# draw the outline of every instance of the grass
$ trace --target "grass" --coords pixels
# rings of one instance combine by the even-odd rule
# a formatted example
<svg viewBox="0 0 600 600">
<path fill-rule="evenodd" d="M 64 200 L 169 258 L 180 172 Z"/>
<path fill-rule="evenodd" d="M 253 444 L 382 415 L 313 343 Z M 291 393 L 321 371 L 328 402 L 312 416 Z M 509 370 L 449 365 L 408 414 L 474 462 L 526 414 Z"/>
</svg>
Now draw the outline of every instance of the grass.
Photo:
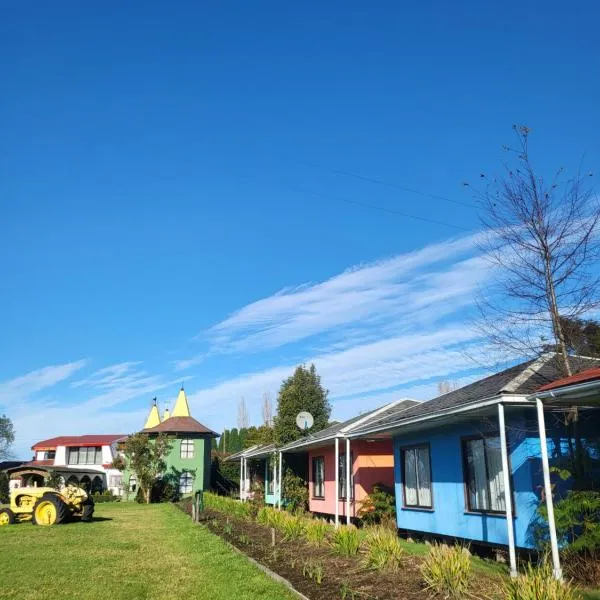
<svg viewBox="0 0 600 600">
<path fill-rule="evenodd" d="M 166 504 L 150 505 L 109 503 L 96 506 L 95 521 L 89 524 L 75 523 L 51 527 L 35 527 L 27 523 L 0 528 L 0 554 L 1 558 L 0 595 L 1 600 L 31 600 L 48 597 L 57 600 L 161 600 L 165 598 L 212 600 L 286 600 L 296 598 L 285 587 L 271 579 L 204 527 L 193 525 L 188 517 L 174 506 Z"/>
</svg>

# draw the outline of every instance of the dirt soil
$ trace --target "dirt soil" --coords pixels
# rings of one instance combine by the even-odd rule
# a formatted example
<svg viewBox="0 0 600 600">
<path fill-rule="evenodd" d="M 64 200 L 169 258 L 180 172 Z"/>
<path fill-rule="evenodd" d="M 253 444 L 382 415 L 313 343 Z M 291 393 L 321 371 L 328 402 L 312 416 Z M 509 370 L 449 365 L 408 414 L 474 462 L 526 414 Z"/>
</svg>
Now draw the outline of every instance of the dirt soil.
<svg viewBox="0 0 600 600">
<path fill-rule="evenodd" d="M 209 529 L 255 560 L 291 582 L 294 588 L 312 600 L 346 599 L 351 600 L 421 600 L 434 597 L 424 589 L 419 570 L 422 558 L 406 555 L 403 566 L 398 572 L 369 570 L 362 566 L 360 557 L 345 558 L 333 555 L 328 547 L 317 548 L 302 541 L 283 541 L 281 533 L 275 530 L 275 545 L 272 546 L 272 529 L 257 523 L 243 520 L 214 511 L 209 510 L 202 513 L 201 520 Z M 491 599 L 490 593 L 498 588 L 498 582 L 478 572 L 473 579 L 472 598 Z M 323 578 L 320 584 L 305 576 L 303 572 L 305 565 L 310 562 L 323 566 Z"/>
</svg>

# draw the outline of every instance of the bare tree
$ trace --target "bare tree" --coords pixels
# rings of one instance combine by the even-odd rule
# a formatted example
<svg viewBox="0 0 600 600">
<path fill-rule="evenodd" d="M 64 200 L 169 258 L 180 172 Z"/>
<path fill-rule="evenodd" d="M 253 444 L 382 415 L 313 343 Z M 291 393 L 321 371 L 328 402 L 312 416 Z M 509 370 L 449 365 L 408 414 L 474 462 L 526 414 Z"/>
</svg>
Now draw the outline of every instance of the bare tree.
<svg viewBox="0 0 600 600">
<path fill-rule="evenodd" d="M 262 415 L 264 424 L 270 427 L 272 426 L 273 418 L 273 403 L 269 392 L 264 392 L 263 394 Z"/>
<path fill-rule="evenodd" d="M 457 389 L 460 387 L 457 381 L 451 380 L 439 380 L 437 386 L 439 395 L 442 395 L 448 393 Z"/>
<path fill-rule="evenodd" d="M 245 399 L 242 395 L 238 407 L 238 428 L 241 429 L 248 428 L 249 424 L 249 419 Z"/>
<path fill-rule="evenodd" d="M 560 370 L 570 376 L 572 372 L 563 324 L 565 319 L 578 319 L 598 306 L 598 277 L 593 268 L 600 255 L 598 232 L 600 209 L 598 201 L 586 183 L 588 175 L 577 174 L 568 180 L 561 168 L 549 182 L 537 173 L 530 159 L 529 146 L 530 130 L 524 126 L 514 126 L 518 142 L 517 148 L 505 147 L 515 161 L 514 165 L 505 165 L 506 172 L 502 178 L 489 181 L 485 175 L 480 175 L 488 184 L 484 191 L 474 191 L 481 210 L 480 219 L 487 233 L 483 238 L 482 249 L 494 268 L 493 282 L 479 302 L 482 318 L 480 326 L 493 343 L 520 355 L 535 355 L 550 347 L 558 353 Z"/>
</svg>

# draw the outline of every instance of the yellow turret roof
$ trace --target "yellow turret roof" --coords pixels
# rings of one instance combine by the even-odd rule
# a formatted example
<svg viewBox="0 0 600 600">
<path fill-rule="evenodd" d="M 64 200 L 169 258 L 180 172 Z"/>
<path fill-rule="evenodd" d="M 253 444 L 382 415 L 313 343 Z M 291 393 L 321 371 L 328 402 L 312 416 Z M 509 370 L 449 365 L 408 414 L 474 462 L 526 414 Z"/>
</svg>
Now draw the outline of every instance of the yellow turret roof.
<svg viewBox="0 0 600 600">
<path fill-rule="evenodd" d="M 183 386 L 178 395 L 174 408 L 172 415 L 174 417 L 189 417 L 191 416 L 187 399 Z"/>
<path fill-rule="evenodd" d="M 159 412 L 155 398 L 154 400 L 145 424 L 144 429 L 155 427 L 161 423 Z"/>
</svg>

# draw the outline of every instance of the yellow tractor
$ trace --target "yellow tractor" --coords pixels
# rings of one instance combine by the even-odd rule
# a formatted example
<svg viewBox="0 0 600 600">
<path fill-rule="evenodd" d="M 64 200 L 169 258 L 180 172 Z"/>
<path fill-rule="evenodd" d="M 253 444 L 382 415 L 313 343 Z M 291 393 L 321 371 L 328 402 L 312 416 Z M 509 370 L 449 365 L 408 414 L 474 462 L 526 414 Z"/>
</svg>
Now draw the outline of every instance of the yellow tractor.
<svg viewBox="0 0 600 600">
<path fill-rule="evenodd" d="M 94 510 L 94 503 L 92 498 L 81 488 L 69 485 L 59 491 L 53 488 L 45 487 L 29 487 L 17 488 L 11 491 L 10 507 L 0 507 L 0 526 L 8 525 L 24 521 L 28 521 L 38 525 L 50 525 L 59 524 L 78 517 L 83 521 L 91 521 Z"/>
</svg>

